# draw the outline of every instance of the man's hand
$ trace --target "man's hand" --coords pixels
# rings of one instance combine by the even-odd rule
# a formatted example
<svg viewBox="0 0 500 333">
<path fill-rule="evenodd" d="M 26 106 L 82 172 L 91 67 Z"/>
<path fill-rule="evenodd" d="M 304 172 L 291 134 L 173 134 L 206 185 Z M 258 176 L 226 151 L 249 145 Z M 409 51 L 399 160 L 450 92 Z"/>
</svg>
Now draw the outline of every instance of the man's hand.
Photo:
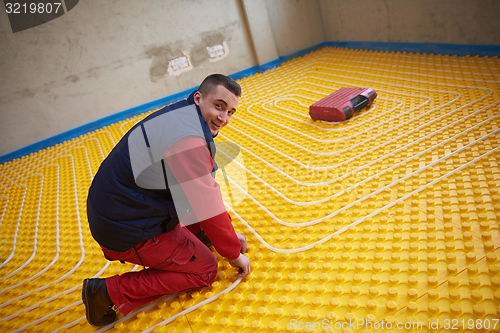
<svg viewBox="0 0 500 333">
<path fill-rule="evenodd" d="M 241 252 L 242 254 L 246 252 L 248 248 L 246 238 L 247 237 L 241 234 L 236 233 L 237 237 L 241 244 Z"/>
<path fill-rule="evenodd" d="M 251 270 L 250 269 L 250 262 L 249 258 L 248 258 L 242 254 L 240 254 L 238 258 L 234 260 L 228 260 L 231 266 L 239 268 L 239 271 L 238 276 L 240 277 L 244 277 L 250 274 Z"/>
</svg>

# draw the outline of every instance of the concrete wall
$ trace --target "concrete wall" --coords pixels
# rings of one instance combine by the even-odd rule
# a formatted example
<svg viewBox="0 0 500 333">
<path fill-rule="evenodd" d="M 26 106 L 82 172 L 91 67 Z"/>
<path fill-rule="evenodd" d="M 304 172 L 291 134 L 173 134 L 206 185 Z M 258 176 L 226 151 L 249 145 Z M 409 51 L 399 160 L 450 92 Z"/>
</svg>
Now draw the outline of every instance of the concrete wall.
<svg viewBox="0 0 500 333">
<path fill-rule="evenodd" d="M 316 45 L 325 41 L 325 37 L 322 24 L 320 8 L 318 0 L 241 0 L 242 5 L 256 60 L 259 65 L 269 62 L 276 59 L 281 56 L 285 56 L 306 48 Z"/>
<path fill-rule="evenodd" d="M 323 29 L 322 19 L 319 2 L 316 0 L 266 0 L 265 2 L 270 19 L 271 27 L 279 56 L 288 55 L 297 51 L 316 45 L 325 41 L 325 35 Z"/>
<path fill-rule="evenodd" d="M 497 16 L 500 11 L 500 1 L 495 0 L 367 0 L 319 0 L 322 12 L 326 40 L 333 41 L 372 41 L 395 42 L 436 43 L 500 45 L 500 21 Z"/>
<path fill-rule="evenodd" d="M 31 144 L 104 117 L 184 90 L 198 85 L 205 76 L 214 72 L 229 74 L 254 66 L 249 37 L 243 22 L 241 6 L 238 0 L 161 0 L 121 0 L 113 1 L 87 0 L 80 1 L 76 7 L 57 19 L 24 31 L 12 33 L 4 7 L 0 3 L 0 156 Z M 169 59 L 188 53 L 193 69 L 177 76 L 168 74 Z M 210 62 L 206 47 L 225 42 L 229 50 L 227 56 L 214 62 Z"/>
<path fill-rule="evenodd" d="M 241 0 L 241 4 L 245 19 L 245 23 L 249 34 L 256 64 L 261 65 L 274 60 L 279 57 L 272 29 L 269 15 L 265 4 L 265 0 Z"/>
</svg>

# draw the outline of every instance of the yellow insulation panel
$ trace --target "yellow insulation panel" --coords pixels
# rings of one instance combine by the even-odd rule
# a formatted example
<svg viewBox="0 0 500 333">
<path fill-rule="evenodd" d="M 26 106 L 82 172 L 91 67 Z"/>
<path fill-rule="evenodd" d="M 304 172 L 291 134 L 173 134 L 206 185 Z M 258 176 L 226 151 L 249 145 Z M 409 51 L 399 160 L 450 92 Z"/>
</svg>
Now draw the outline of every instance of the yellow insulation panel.
<svg viewBox="0 0 500 333">
<path fill-rule="evenodd" d="M 500 129 L 500 59 L 324 48 L 274 69 L 239 80 L 243 93 L 238 110 L 217 138 L 217 162 L 224 164 L 239 154 L 217 177 L 236 230 L 247 236 L 253 273 L 242 281 L 225 260 L 219 257 L 219 274 L 211 287 L 178 295 L 168 295 L 125 316 L 120 313 L 116 322 L 104 328 L 88 325 L 81 299 L 81 281 L 88 277 L 107 277 L 142 268 L 107 261 L 91 236 L 86 217 L 86 193 L 101 162 L 129 128 L 145 114 L 110 125 L 55 146 L 0 165 L 0 331 L 5 332 L 301 332 L 471 332 L 500 331 Z M 308 116 L 308 106 L 342 87 L 372 87 L 379 94 L 373 105 L 343 123 L 314 122 Z"/>
</svg>

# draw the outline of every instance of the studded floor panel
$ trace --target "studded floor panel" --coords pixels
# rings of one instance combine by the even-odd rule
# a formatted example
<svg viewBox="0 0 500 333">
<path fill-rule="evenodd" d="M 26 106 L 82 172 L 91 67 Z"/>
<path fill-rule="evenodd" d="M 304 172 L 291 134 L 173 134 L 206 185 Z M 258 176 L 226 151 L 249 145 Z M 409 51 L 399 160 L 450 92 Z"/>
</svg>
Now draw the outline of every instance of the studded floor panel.
<svg viewBox="0 0 500 333">
<path fill-rule="evenodd" d="M 116 322 L 103 328 L 88 325 L 81 299 L 81 281 L 88 277 L 107 277 L 142 268 L 106 260 L 89 232 L 86 214 L 87 190 L 103 159 L 128 129 L 145 114 L 103 128 L 0 166 L 0 332 L 205 332 L 473 332 L 500 331 L 500 62 L 498 58 L 465 57 L 325 48 L 266 72 L 240 80 L 243 92 L 238 111 L 216 139 L 219 148 L 216 160 L 225 167 L 216 175 L 236 230 L 247 236 L 253 273 L 243 280 L 236 277 L 236 270 L 220 257 L 218 276 L 211 287 L 178 295 L 168 295 L 125 316 L 120 313 Z M 372 87 L 379 94 L 373 105 L 343 123 L 313 122 L 308 115 L 308 106 L 341 87 Z"/>
</svg>

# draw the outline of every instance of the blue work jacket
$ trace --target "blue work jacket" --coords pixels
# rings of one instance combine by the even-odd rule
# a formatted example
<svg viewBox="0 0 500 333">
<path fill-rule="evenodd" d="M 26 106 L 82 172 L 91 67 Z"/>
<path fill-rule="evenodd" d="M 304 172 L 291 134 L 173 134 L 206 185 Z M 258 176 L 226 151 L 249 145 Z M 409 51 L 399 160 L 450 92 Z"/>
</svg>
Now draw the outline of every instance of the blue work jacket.
<svg viewBox="0 0 500 333">
<path fill-rule="evenodd" d="M 93 238 L 102 246 L 113 251 L 124 252 L 143 242 L 168 231 L 172 220 L 178 216 L 167 181 L 165 173 L 166 164 L 164 160 L 164 154 L 169 144 L 184 137 L 194 135 L 205 139 L 214 164 L 213 175 L 217 169 L 215 162 L 215 145 L 208 125 L 202 116 L 199 107 L 194 104 L 194 92 L 186 99 L 165 107 L 142 120 L 127 132 L 102 163 L 90 186 L 87 201 L 87 212 L 89 225 Z M 156 167 L 165 178 L 155 182 L 158 186 L 149 187 L 141 183 L 141 175 L 147 174 L 146 169 L 155 170 Z M 170 120 L 169 116 L 176 114 L 175 122 Z M 143 183 L 147 183 L 148 178 L 144 175 Z M 181 127 L 182 119 L 187 127 Z M 185 114 L 195 115 L 187 118 Z M 164 139 L 168 135 L 168 144 Z"/>
</svg>

